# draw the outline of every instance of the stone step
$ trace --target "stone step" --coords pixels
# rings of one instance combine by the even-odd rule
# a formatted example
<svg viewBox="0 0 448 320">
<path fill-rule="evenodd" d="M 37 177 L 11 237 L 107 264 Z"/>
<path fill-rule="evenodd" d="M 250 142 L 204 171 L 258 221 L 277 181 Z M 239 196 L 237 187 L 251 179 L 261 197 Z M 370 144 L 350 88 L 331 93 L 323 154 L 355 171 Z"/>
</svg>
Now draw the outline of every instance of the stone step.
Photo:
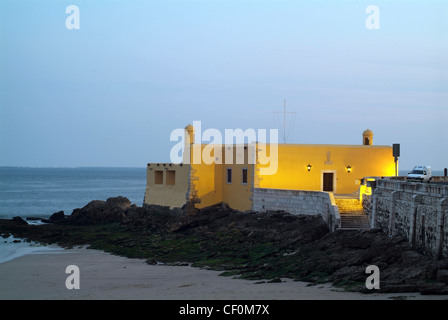
<svg viewBox="0 0 448 320">
<path fill-rule="evenodd" d="M 351 211 L 345 211 L 341 213 L 340 211 L 340 214 L 355 215 L 365 215 L 365 212 L 362 210 L 355 210 Z"/>
<path fill-rule="evenodd" d="M 341 214 L 341 225 L 340 229 L 348 230 L 361 229 L 366 229 L 364 230 L 370 229 L 370 226 L 367 215 L 363 214 Z"/>
<path fill-rule="evenodd" d="M 339 212 L 341 213 L 345 213 L 362 212 L 363 214 L 363 208 L 361 207 L 348 207 L 338 206 Z"/>
<path fill-rule="evenodd" d="M 358 199 L 351 200 L 339 199 L 335 199 L 335 203 L 338 205 L 349 207 L 357 207 L 362 206 Z"/>
<path fill-rule="evenodd" d="M 335 203 L 338 207 L 340 213 L 343 214 L 345 213 L 350 214 L 364 214 L 362 205 L 359 201 L 358 199 L 348 198 L 335 198 Z"/>
</svg>

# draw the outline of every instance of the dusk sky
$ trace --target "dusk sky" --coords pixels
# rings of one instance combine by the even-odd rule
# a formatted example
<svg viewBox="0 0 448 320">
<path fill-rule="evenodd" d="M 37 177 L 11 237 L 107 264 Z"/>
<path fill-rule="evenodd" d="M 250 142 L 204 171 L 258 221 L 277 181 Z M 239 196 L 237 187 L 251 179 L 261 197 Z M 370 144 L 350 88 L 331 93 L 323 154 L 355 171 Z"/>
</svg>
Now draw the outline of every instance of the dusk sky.
<svg viewBox="0 0 448 320">
<path fill-rule="evenodd" d="M 77 166 L 124 166 L 143 167 L 149 162 L 170 162 L 170 149 L 176 144 L 169 139 L 171 131 L 201 120 L 203 129 L 265 129 L 278 128 L 282 141 L 283 123 L 273 111 L 281 111 L 285 99 L 288 111 L 295 111 L 295 118 L 287 118 L 288 143 L 321 144 L 361 144 L 363 131 L 368 128 L 374 132 L 373 143 L 377 145 L 401 144 L 400 169 L 408 169 L 416 165 L 429 165 L 437 171 L 448 166 L 448 1 L 389 1 L 186 0 L 44 1 L 0 0 L 0 166 L 64 167 Z M 68 29 L 66 7 L 76 5 L 79 9 L 80 29 Z M 367 29 L 368 5 L 379 7 L 379 29 Z"/>
</svg>

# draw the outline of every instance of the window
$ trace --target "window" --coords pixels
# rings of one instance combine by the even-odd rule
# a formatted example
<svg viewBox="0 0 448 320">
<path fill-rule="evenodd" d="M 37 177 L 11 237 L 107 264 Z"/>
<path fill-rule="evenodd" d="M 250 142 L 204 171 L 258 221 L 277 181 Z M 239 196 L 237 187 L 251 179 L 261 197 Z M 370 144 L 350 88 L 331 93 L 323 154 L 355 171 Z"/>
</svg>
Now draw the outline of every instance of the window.
<svg viewBox="0 0 448 320">
<path fill-rule="evenodd" d="M 163 171 L 162 171 L 159 170 L 154 172 L 155 176 L 155 184 L 163 184 Z"/>
<path fill-rule="evenodd" d="M 232 170 L 231 168 L 227 168 L 227 183 L 232 183 Z"/>
<path fill-rule="evenodd" d="M 167 173 L 166 180 L 166 185 L 174 185 L 175 183 L 175 171 L 173 170 L 169 170 L 165 173 Z"/>
<path fill-rule="evenodd" d="M 242 184 L 247 184 L 248 169 L 247 168 L 243 168 L 242 171 Z"/>
</svg>

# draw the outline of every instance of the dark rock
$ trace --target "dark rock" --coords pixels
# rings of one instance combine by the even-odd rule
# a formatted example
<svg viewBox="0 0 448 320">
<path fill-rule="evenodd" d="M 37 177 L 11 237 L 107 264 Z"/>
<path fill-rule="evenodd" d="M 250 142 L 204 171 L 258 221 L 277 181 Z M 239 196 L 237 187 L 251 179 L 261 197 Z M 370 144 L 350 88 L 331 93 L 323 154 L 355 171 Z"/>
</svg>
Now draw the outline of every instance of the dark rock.
<svg viewBox="0 0 448 320">
<path fill-rule="evenodd" d="M 448 270 L 438 270 L 436 275 L 436 279 L 437 281 L 445 284 L 448 285 Z"/>
<path fill-rule="evenodd" d="M 99 223 L 116 222 L 122 222 L 125 216 L 123 211 L 131 207 L 131 202 L 127 198 L 119 196 L 121 197 L 109 198 L 108 197 L 107 201 L 98 200 L 94 200 L 90 202 L 82 208 L 74 209 L 71 215 L 67 219 L 66 223 L 78 225 L 82 225 Z"/>
<path fill-rule="evenodd" d="M 360 234 L 360 232 L 356 232 L 355 234 L 349 235 L 342 241 L 342 245 L 346 248 L 355 249 L 366 249 L 372 246 L 373 240 L 373 238 L 369 237 L 365 237 Z"/>
<path fill-rule="evenodd" d="M 51 215 L 48 220 L 51 222 L 59 222 L 65 220 L 65 218 L 64 211 L 58 211 L 60 212 L 56 212 Z"/>
<path fill-rule="evenodd" d="M 334 272 L 332 274 L 330 278 L 331 281 L 336 282 L 345 280 L 360 281 L 365 281 L 368 275 L 366 275 L 365 270 L 365 266 L 364 268 L 359 266 L 346 266 L 339 269 L 338 269 Z"/>
<path fill-rule="evenodd" d="M 447 287 L 446 287 L 444 283 L 426 283 L 428 284 L 423 284 L 421 288 L 420 289 L 420 293 L 423 295 L 444 295 L 448 293 Z"/>
<path fill-rule="evenodd" d="M 19 216 L 17 216 L 12 219 L 12 220 L 17 223 L 19 224 L 26 225 L 28 224 L 24 219 Z"/>
<path fill-rule="evenodd" d="M 402 259 L 404 264 L 412 264 L 420 262 L 423 260 L 425 260 L 425 256 L 413 250 L 407 250 L 401 254 Z"/>
<path fill-rule="evenodd" d="M 441 260 L 437 261 L 437 265 L 438 269 L 448 269 L 448 259 L 443 259 L 445 260 Z"/>
<path fill-rule="evenodd" d="M 148 205 L 146 204 L 142 207 L 135 207 L 131 206 L 123 211 L 124 216 L 121 222 L 122 224 L 132 228 L 140 228 L 156 230 L 163 231 L 163 230 L 168 231 L 174 223 L 174 221 L 180 217 L 180 214 L 176 213 L 168 207 L 164 206 L 152 205 Z"/>
<path fill-rule="evenodd" d="M 23 241 L 19 240 L 13 240 L 13 243 L 20 243 Z"/>
<path fill-rule="evenodd" d="M 188 201 L 187 203 L 180 208 L 180 212 L 182 215 L 193 216 L 191 215 L 196 215 L 199 211 L 199 209 L 195 208 L 195 206 L 193 202 L 192 201 Z"/>
<path fill-rule="evenodd" d="M 157 265 L 157 261 L 154 259 L 146 259 L 145 262 L 150 265 Z"/>
<path fill-rule="evenodd" d="M 118 197 L 108 198 L 106 201 L 106 206 L 111 207 L 118 207 L 124 210 L 130 207 L 131 205 L 131 204 L 130 200 L 125 197 L 119 196 Z"/>
</svg>

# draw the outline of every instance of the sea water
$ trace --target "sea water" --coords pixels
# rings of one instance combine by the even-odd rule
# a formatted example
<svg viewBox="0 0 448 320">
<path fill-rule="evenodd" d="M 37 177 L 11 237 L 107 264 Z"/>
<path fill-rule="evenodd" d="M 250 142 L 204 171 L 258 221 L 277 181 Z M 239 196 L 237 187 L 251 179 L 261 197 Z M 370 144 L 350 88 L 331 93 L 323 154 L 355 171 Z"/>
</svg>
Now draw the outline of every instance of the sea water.
<svg viewBox="0 0 448 320">
<path fill-rule="evenodd" d="M 83 207 L 92 200 L 106 200 L 111 197 L 122 196 L 127 197 L 131 202 L 142 206 L 146 184 L 146 168 L 32 168 L 0 167 L 0 219 L 10 219 L 16 216 L 20 216 L 24 219 L 31 217 L 47 218 L 55 212 L 63 210 L 66 215 L 70 215 L 74 209 Z M 38 244 L 25 242 L 11 236 L 6 238 L 0 237 L 0 263 L 31 252 L 50 251 L 49 247 L 43 247 Z M 31 223 L 37 222 L 27 221 Z"/>
<path fill-rule="evenodd" d="M 72 214 L 73 209 L 82 207 L 92 200 L 105 200 L 110 197 L 123 196 L 128 198 L 131 202 L 141 206 L 143 201 L 146 183 L 146 168 L 28 168 L 0 167 L 0 218 L 4 219 L 19 216 L 24 218 L 29 217 L 49 217 L 52 213 L 63 210 L 66 215 Z"/>
<path fill-rule="evenodd" d="M 0 263 L 12 260 L 15 258 L 28 254 L 51 253 L 58 253 L 63 252 L 62 249 L 56 246 L 48 246 L 40 244 L 36 242 L 27 242 L 22 239 L 18 239 L 10 235 L 6 238 L 0 237 Z"/>
</svg>

